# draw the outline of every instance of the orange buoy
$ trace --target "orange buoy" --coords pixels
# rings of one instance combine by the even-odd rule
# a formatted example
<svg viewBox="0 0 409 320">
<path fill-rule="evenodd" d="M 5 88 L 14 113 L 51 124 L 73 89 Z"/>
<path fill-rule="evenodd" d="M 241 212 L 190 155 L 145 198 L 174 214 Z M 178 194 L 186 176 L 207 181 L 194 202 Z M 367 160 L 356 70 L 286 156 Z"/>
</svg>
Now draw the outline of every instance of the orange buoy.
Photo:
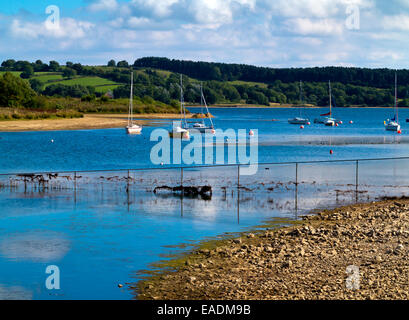
<svg viewBox="0 0 409 320">
<path fill-rule="evenodd" d="M 330 154 L 333 155 L 334 151 L 333 153 L 333 150 L 330 150 Z"/>
<path fill-rule="evenodd" d="M 340 125 L 337 123 L 334 125 L 337 127 Z"/>
<path fill-rule="evenodd" d="M 304 126 L 302 125 L 301 124 L 300 129 L 304 129 Z"/>
<path fill-rule="evenodd" d="M 353 121 L 352 120 L 348 123 L 353 124 Z"/>
<path fill-rule="evenodd" d="M 250 136 L 254 136 L 254 133 L 251 129 L 249 133 Z"/>
<path fill-rule="evenodd" d="M 400 130 L 397 131 L 398 134 L 402 134 L 402 131 Z"/>
<path fill-rule="evenodd" d="M 311 123 L 309 122 L 307 122 L 307 125 L 311 125 Z"/>
<path fill-rule="evenodd" d="M 215 129 L 212 129 L 211 132 L 213 134 L 217 133 L 216 132 Z"/>
<path fill-rule="evenodd" d="M 339 121 L 339 124 L 343 124 L 343 122 L 341 121 Z"/>
</svg>

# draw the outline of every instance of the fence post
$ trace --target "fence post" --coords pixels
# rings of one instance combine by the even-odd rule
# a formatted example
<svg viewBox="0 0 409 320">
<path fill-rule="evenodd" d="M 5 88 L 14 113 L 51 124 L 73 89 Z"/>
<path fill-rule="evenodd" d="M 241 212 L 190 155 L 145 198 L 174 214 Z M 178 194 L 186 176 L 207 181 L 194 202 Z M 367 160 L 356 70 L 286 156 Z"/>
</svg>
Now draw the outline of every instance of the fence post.
<svg viewBox="0 0 409 320">
<path fill-rule="evenodd" d="M 240 164 L 238 164 L 237 167 L 237 200 L 237 214 L 238 224 L 240 224 Z"/>
<path fill-rule="evenodd" d="M 180 180 L 181 186 L 181 204 L 180 202 L 181 208 L 181 217 L 183 218 L 184 213 L 183 212 L 183 208 L 184 194 L 183 181 L 184 177 L 182 176 L 184 176 L 184 172 L 183 167 L 179 168 L 181 169 L 181 182 Z"/>
<path fill-rule="evenodd" d="M 297 217 L 298 205 L 298 166 L 299 166 L 298 162 L 296 162 L 296 166 L 295 181 L 295 213 Z"/>
<path fill-rule="evenodd" d="M 355 177 L 356 193 L 356 202 L 358 202 L 358 193 L 359 189 L 358 191 L 359 179 L 359 160 L 356 160 L 356 170 Z"/>
</svg>

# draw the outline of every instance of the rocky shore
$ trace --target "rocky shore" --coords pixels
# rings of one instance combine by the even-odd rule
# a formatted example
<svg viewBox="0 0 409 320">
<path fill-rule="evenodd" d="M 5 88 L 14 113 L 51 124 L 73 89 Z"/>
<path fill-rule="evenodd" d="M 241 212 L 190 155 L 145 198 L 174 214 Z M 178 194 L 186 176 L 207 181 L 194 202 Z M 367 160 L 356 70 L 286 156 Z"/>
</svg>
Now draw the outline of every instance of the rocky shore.
<svg viewBox="0 0 409 320">
<path fill-rule="evenodd" d="M 244 234 L 240 238 L 217 241 L 208 247 L 204 246 L 188 255 L 173 261 L 173 268 L 139 283 L 137 299 L 241 299 L 273 300 L 314 299 L 409 299 L 409 199 L 396 199 L 381 202 L 342 207 L 335 210 L 328 210 L 312 216 L 308 216 L 288 227 Z"/>
</svg>

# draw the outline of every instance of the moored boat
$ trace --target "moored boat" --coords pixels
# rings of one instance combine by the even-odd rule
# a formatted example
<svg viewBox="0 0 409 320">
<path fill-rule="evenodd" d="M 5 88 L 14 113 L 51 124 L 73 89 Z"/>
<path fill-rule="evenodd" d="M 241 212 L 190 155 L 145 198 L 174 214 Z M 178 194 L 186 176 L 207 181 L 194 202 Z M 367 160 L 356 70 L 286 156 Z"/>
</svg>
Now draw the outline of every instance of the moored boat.
<svg viewBox="0 0 409 320">
<path fill-rule="evenodd" d="M 399 123 L 398 103 L 397 94 L 397 74 L 395 71 L 395 100 L 394 111 L 395 113 L 393 118 L 389 120 L 389 119 L 384 122 L 385 128 L 385 130 L 390 131 L 392 131 L 400 133 L 401 131 L 401 127 Z"/>
<path fill-rule="evenodd" d="M 328 113 L 322 114 L 319 116 L 322 118 L 318 118 L 314 119 L 314 123 L 319 124 L 323 124 L 326 126 L 335 126 L 337 123 L 341 125 L 342 121 L 334 118 L 332 116 L 332 98 L 331 83 L 329 80 L 329 109 L 330 109 Z"/>
<path fill-rule="evenodd" d="M 125 129 L 126 129 L 127 134 L 140 134 L 142 130 L 142 127 L 134 123 L 133 118 L 133 72 L 131 72 L 131 81 L 130 96 L 129 105 L 128 120 L 128 124 Z"/>
<path fill-rule="evenodd" d="M 203 88 L 202 84 L 200 84 L 201 102 L 201 114 L 203 114 L 203 106 L 204 106 L 206 110 L 206 114 L 209 116 L 210 126 L 206 125 L 205 121 L 204 117 L 201 122 L 197 122 L 193 124 L 193 128 L 201 133 L 214 133 L 214 125 L 212 120 L 210 114 L 203 92 Z"/>
<path fill-rule="evenodd" d="M 186 119 L 186 111 L 184 103 L 183 92 L 183 82 L 182 73 L 180 76 L 180 98 L 181 116 L 181 120 L 179 123 L 175 122 L 173 122 L 173 126 L 169 133 L 170 138 L 185 139 L 190 139 L 190 135 L 189 130 Z"/>
<path fill-rule="evenodd" d="M 303 110 L 303 106 L 302 108 L 303 103 L 302 86 L 302 81 L 300 81 L 300 102 L 301 104 L 299 108 L 300 114 L 299 116 L 288 120 L 289 125 L 290 124 L 299 125 L 305 125 L 309 124 L 310 120 L 302 116 Z"/>
</svg>

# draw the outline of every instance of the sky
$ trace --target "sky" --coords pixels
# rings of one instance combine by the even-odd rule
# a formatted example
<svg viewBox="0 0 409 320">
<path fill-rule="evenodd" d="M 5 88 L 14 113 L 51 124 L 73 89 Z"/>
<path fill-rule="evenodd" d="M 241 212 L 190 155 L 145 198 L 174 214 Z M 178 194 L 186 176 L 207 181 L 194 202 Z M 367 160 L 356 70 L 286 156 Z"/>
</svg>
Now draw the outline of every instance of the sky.
<svg viewBox="0 0 409 320">
<path fill-rule="evenodd" d="M 106 64 L 110 59 L 127 61 L 132 64 L 136 59 L 147 56 L 155 56 L 186 60 L 252 64 L 257 66 L 280 67 L 347 66 L 378 68 L 409 68 L 409 0 L 127 0 L 14 0 L 0 2 L 0 61 L 9 59 L 34 61 L 40 59 L 45 62 L 56 60 L 62 63 L 69 61 L 93 65 Z"/>
</svg>

